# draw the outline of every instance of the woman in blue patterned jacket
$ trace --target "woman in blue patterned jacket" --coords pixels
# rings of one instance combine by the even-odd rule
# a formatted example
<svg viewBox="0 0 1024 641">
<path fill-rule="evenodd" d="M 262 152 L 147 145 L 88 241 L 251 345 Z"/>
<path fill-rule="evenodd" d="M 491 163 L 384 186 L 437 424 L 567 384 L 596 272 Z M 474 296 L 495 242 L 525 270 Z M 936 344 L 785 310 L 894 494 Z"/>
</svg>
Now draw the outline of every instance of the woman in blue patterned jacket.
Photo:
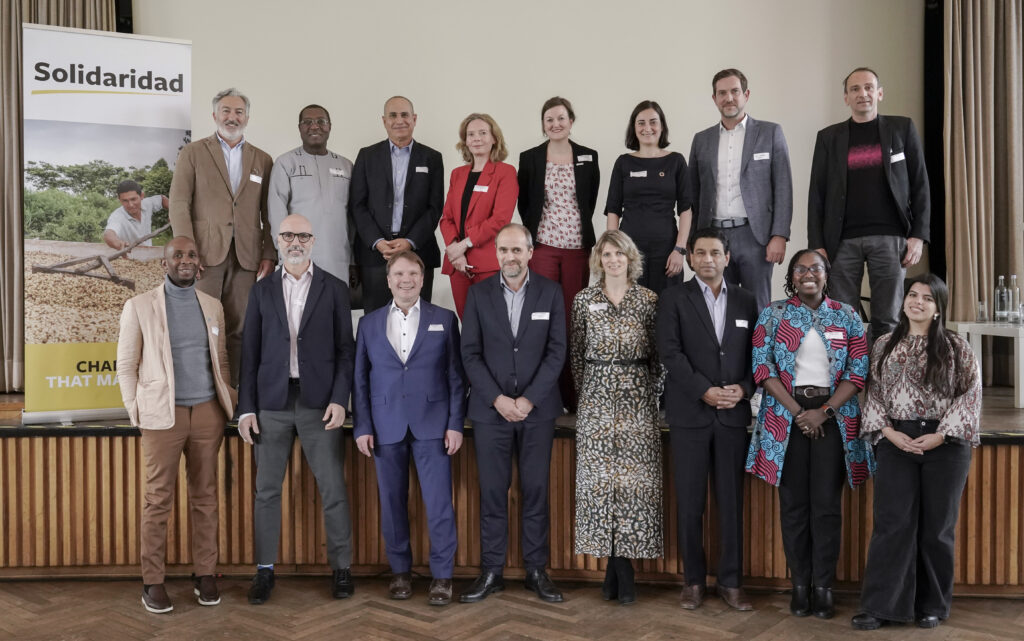
<svg viewBox="0 0 1024 641">
<path fill-rule="evenodd" d="M 795 616 L 813 614 L 821 619 L 834 617 L 832 589 L 841 541 L 841 500 L 844 475 L 852 488 L 862 483 L 874 472 L 874 461 L 869 445 L 858 438 L 860 411 L 856 395 L 863 388 L 868 369 L 868 349 L 862 321 L 850 306 L 827 297 L 830 263 L 815 250 L 803 249 L 790 260 L 785 287 L 789 300 L 775 301 L 762 311 L 752 337 L 754 380 L 765 389 L 746 463 L 746 470 L 779 487 L 781 531 L 793 587 L 790 609 Z"/>
</svg>

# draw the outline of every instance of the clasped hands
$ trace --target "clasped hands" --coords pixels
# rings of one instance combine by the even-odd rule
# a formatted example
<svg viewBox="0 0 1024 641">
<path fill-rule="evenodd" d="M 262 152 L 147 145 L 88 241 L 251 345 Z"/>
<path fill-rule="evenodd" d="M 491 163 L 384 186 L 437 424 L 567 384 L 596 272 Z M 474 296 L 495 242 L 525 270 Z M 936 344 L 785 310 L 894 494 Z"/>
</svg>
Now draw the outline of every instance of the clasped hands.
<svg viewBox="0 0 1024 641">
<path fill-rule="evenodd" d="M 465 254 L 469 250 L 468 239 L 463 240 L 451 243 L 445 249 L 446 256 L 454 269 L 467 275 L 471 275 L 474 266 L 468 264 Z"/>
<path fill-rule="evenodd" d="M 818 408 L 812 409 L 805 409 L 794 416 L 793 423 L 796 426 L 802 431 L 804 435 L 813 440 L 822 437 L 824 433 L 822 426 L 828 418 L 823 409 Z"/>
<path fill-rule="evenodd" d="M 927 451 L 939 446 L 944 442 L 944 437 L 942 434 L 934 433 L 923 434 L 915 439 L 904 433 L 887 426 L 882 431 L 883 436 L 891 443 L 900 450 L 913 454 L 922 455 Z"/>
<path fill-rule="evenodd" d="M 717 409 L 730 409 L 736 406 L 743 398 L 744 393 L 742 387 L 737 384 L 732 384 L 719 387 L 714 386 L 707 389 L 701 399 L 707 404 Z"/>
<path fill-rule="evenodd" d="M 399 252 L 413 249 L 410 241 L 404 238 L 397 238 L 390 241 L 382 239 L 376 243 L 374 247 L 382 256 L 385 260 L 389 260 L 391 256 Z"/>
<path fill-rule="evenodd" d="M 494 408 L 509 422 L 519 422 L 525 420 L 534 407 L 534 404 L 523 395 L 515 399 L 501 394 L 493 403 Z"/>
</svg>

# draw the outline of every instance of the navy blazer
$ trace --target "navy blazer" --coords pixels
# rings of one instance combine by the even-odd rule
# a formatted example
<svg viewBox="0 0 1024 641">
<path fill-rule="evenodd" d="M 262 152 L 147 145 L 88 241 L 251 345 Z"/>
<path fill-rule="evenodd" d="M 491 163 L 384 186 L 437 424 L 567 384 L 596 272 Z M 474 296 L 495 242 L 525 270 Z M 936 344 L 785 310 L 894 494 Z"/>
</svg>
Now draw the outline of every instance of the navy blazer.
<svg viewBox="0 0 1024 641">
<path fill-rule="evenodd" d="M 390 239 L 394 197 L 390 144 L 388 139 L 360 150 L 355 161 L 350 189 L 349 210 L 357 231 L 356 254 L 360 265 L 383 266 L 386 262 L 372 244 L 381 238 Z M 441 153 L 414 140 L 409 162 L 404 193 L 404 213 L 398 236 L 410 240 L 427 268 L 440 266 L 440 254 L 435 237 L 435 232 L 442 214 L 444 171 Z"/>
<path fill-rule="evenodd" d="M 555 420 L 563 410 L 558 381 L 566 356 L 566 327 L 563 295 L 560 285 L 543 277 L 531 270 L 517 334 L 513 336 L 501 287 L 500 272 L 470 287 L 463 318 L 462 356 L 466 374 L 471 386 L 467 415 L 471 420 L 495 424 L 507 422 L 493 406 L 494 401 L 503 394 L 512 398 L 524 396 L 535 405 L 527 420 Z"/>
<path fill-rule="evenodd" d="M 331 402 L 347 407 L 352 383 L 354 348 L 348 285 L 314 264 L 312 278 L 297 336 L 297 345 L 302 402 L 309 408 L 325 408 Z M 250 292 L 244 325 L 240 377 L 238 412 L 242 414 L 268 410 L 283 410 L 287 404 L 288 390 L 290 340 L 282 283 L 282 267 L 254 284 Z"/>
<path fill-rule="evenodd" d="M 462 432 L 465 415 L 465 398 L 464 375 L 460 352 L 460 336 L 455 313 L 421 299 L 419 321 L 415 340 L 405 364 L 399 358 L 387 337 L 387 324 L 392 305 L 379 308 L 360 319 L 357 334 L 353 406 L 354 436 L 373 435 L 377 444 L 391 444 L 404 440 L 408 429 L 417 440 L 442 439 L 447 430 Z"/>
<path fill-rule="evenodd" d="M 519 191 L 518 198 L 518 210 L 524 225 L 528 228 L 535 239 L 542 216 L 545 199 L 544 189 L 545 185 L 548 142 L 520 153 L 518 172 Z M 595 234 L 592 221 L 596 206 L 600 180 L 598 153 L 594 150 L 571 141 L 577 202 L 580 210 L 583 247 L 588 250 L 595 245 Z"/>
<path fill-rule="evenodd" d="M 665 389 L 667 421 L 671 427 L 704 427 L 717 417 L 724 425 L 745 428 L 751 424 L 751 410 L 748 398 L 755 390 L 752 372 L 752 333 L 757 323 L 758 313 L 754 295 L 738 286 L 729 284 L 723 338 L 720 344 L 703 293 L 695 276 L 686 282 L 666 288 L 660 296 L 656 327 L 659 356 L 668 373 Z M 746 396 L 732 408 L 719 410 L 705 403 L 701 397 L 710 387 L 740 384 Z"/>
<path fill-rule="evenodd" d="M 926 242 L 930 240 L 930 192 L 921 143 L 912 120 L 906 117 L 878 115 L 878 124 L 885 176 L 894 199 L 907 237 L 918 238 Z M 846 206 L 848 152 L 849 148 L 849 119 L 818 131 L 816 140 L 809 186 L 808 210 L 808 243 L 811 248 L 825 248 L 830 259 L 834 259 L 841 239 Z"/>
</svg>

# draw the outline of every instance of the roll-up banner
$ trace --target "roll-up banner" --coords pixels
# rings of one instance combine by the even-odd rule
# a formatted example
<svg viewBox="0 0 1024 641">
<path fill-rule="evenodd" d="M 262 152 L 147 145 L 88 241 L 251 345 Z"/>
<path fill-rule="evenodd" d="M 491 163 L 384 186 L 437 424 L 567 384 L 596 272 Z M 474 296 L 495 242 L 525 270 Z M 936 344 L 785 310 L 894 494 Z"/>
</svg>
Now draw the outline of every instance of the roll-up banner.
<svg viewBox="0 0 1024 641">
<path fill-rule="evenodd" d="M 23 24 L 25 319 L 25 422 L 61 422 L 126 417 L 117 381 L 116 352 L 120 313 L 126 300 L 163 282 L 162 247 L 169 238 L 167 197 L 178 152 L 191 139 L 191 43 L 113 33 Z"/>
</svg>

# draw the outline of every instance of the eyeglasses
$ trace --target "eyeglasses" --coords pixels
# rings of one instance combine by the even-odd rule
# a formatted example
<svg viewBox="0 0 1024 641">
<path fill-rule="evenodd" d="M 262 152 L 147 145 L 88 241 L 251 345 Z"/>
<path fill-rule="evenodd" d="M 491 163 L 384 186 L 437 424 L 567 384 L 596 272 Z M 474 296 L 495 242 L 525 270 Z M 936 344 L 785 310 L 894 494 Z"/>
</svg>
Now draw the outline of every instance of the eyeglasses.
<svg viewBox="0 0 1024 641">
<path fill-rule="evenodd" d="M 798 265 L 794 266 L 793 271 L 794 274 L 800 276 L 807 274 L 809 272 L 816 275 L 821 274 L 825 272 L 825 266 L 818 264 L 816 264 L 809 267 L 802 265 Z"/>
<path fill-rule="evenodd" d="M 280 232 L 278 236 L 286 242 L 291 242 L 297 238 L 301 244 L 306 244 L 313 238 L 313 234 L 309 233 Z"/>
<path fill-rule="evenodd" d="M 299 125 L 303 127 L 311 127 L 315 122 L 320 128 L 330 127 L 330 122 L 327 118 L 323 118 L 313 119 L 307 118 L 299 121 Z"/>
</svg>

